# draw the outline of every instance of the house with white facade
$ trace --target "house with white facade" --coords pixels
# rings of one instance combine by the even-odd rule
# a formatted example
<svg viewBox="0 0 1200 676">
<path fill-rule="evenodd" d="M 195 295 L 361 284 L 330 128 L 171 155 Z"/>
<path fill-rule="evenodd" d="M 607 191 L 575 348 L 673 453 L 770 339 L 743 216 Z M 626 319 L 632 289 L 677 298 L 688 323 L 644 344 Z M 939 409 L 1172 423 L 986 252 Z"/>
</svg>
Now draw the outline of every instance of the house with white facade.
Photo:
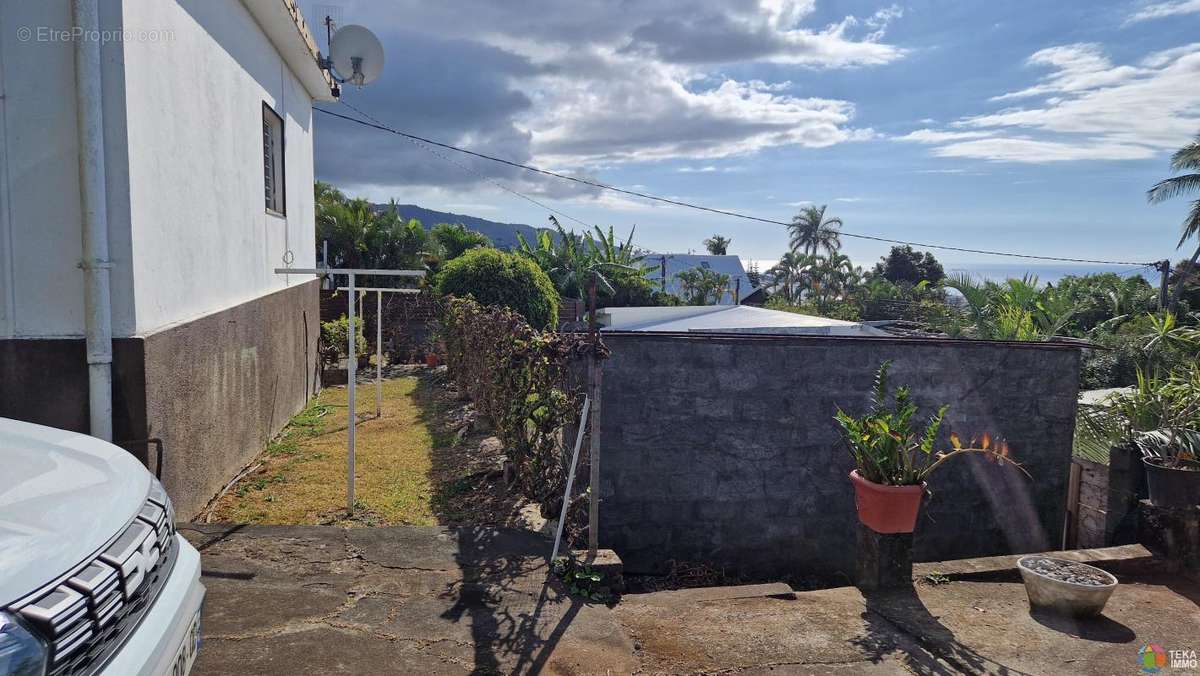
<svg viewBox="0 0 1200 676">
<path fill-rule="evenodd" d="M 183 518 L 191 517 L 305 402 L 314 389 L 319 320 L 317 282 L 309 275 L 275 275 L 275 267 L 315 267 L 312 102 L 333 100 L 331 78 L 319 65 L 317 46 L 294 0 L 0 0 L 0 415 L 92 434 L 115 441 L 154 466 L 149 439 L 160 439 L 164 449 L 162 477 Z"/>
</svg>

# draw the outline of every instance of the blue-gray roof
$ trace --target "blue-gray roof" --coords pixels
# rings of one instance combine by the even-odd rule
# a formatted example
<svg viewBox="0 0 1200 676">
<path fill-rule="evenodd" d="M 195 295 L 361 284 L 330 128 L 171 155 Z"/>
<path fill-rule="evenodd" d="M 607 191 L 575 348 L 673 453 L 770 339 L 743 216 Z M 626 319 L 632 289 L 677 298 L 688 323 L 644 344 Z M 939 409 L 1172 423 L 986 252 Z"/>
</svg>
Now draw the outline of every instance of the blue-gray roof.
<svg viewBox="0 0 1200 676">
<path fill-rule="evenodd" d="M 679 272 L 696 268 L 705 268 L 730 277 L 730 293 L 724 295 L 719 304 L 726 305 L 733 305 L 732 292 L 737 288 L 740 302 L 752 294 L 757 290 L 746 273 L 739 257 L 735 255 L 711 255 L 656 253 L 645 254 L 643 262 L 648 268 L 646 275 L 655 285 L 656 289 L 660 288 L 662 277 L 662 264 L 665 259 L 666 273 L 665 292 L 682 297 L 682 287 L 676 276 Z"/>
</svg>

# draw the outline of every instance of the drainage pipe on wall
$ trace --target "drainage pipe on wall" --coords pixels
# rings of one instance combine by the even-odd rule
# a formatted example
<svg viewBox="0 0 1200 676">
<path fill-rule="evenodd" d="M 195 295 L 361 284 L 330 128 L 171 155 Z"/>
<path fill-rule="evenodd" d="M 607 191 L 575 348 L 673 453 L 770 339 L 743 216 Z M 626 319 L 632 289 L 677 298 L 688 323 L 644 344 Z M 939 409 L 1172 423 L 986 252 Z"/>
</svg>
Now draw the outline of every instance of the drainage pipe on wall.
<svg viewBox="0 0 1200 676">
<path fill-rule="evenodd" d="M 112 338 L 110 277 L 103 126 L 100 40 L 89 36 L 99 36 L 99 0 L 72 0 L 73 20 L 80 33 L 73 43 L 75 63 L 79 177 L 82 221 L 82 259 L 80 266 L 84 272 L 86 349 L 89 380 L 89 402 L 90 434 L 107 441 L 112 441 Z"/>
</svg>

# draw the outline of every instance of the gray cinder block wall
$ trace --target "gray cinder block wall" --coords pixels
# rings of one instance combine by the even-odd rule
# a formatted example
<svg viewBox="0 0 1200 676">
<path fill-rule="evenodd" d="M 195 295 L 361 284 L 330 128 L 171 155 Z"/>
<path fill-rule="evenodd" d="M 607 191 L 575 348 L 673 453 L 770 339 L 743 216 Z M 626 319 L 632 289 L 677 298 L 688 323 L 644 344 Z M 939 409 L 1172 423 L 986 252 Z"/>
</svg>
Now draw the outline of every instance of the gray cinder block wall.
<svg viewBox="0 0 1200 676">
<path fill-rule="evenodd" d="M 854 414 L 866 410 L 874 374 L 881 361 L 893 360 L 892 382 L 911 386 L 924 416 L 942 402 L 951 405 L 940 443 L 951 430 L 965 436 L 986 431 L 1005 438 L 1033 478 L 978 457 L 955 458 L 934 474 L 915 538 L 914 560 L 925 561 L 1053 549 L 1061 542 L 1078 386 L 1079 353 L 1075 348 L 1051 344 L 872 338 L 717 336 L 611 333 L 603 338 L 613 353 L 604 365 L 599 537 L 601 545 L 618 551 L 630 572 L 660 572 L 669 560 L 702 562 L 751 575 L 849 575 L 853 572 L 856 515 L 852 488 L 847 476 L 853 465 L 832 418 L 839 405 Z"/>
</svg>

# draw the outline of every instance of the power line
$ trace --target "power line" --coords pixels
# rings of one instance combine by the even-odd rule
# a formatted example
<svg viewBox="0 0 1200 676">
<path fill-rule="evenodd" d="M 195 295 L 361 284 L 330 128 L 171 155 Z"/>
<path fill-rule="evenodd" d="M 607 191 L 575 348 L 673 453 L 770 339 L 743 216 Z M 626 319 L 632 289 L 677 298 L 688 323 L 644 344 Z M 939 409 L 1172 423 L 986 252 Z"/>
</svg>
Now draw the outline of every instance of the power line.
<svg viewBox="0 0 1200 676">
<path fill-rule="evenodd" d="M 445 149 L 566 181 L 666 204 L 747 220 L 788 227 L 791 223 L 691 203 L 618 187 L 515 162 L 450 145 L 398 130 L 383 124 L 369 122 L 314 106 L 315 111 L 331 116 Z M 1051 261 L 1109 265 L 1142 266 L 1155 264 L 1129 261 L 1117 261 L 1051 256 L 996 251 L 908 241 L 847 232 L 838 230 L 839 236 L 932 249 L 946 250 L 966 253 Z"/>
<path fill-rule="evenodd" d="M 560 210 L 556 209 L 505 185 L 475 169 L 456 160 L 413 138 L 405 138 L 415 146 L 426 151 L 441 159 L 490 183 L 502 190 L 558 215 L 577 223 L 589 229 L 593 226 Z M 382 122 L 365 112 L 339 98 L 341 103 L 378 125 L 383 126 Z"/>
</svg>

